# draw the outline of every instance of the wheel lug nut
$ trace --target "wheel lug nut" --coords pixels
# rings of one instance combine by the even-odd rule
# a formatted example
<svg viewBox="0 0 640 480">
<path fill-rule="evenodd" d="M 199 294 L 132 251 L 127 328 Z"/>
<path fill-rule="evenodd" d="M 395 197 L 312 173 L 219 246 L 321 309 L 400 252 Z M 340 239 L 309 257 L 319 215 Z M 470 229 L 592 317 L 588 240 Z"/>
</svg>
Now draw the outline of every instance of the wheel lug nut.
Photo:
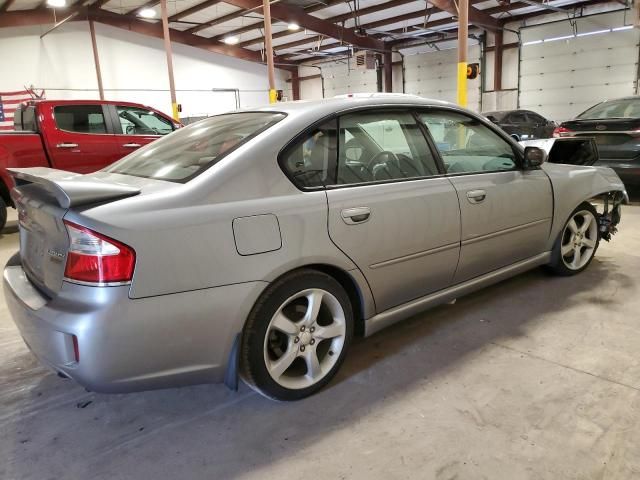
<svg viewBox="0 0 640 480">
<path fill-rule="evenodd" d="M 315 339 L 311 339 L 310 342 L 311 345 L 314 345 L 315 343 Z"/>
<path fill-rule="evenodd" d="M 310 330 L 311 334 L 312 333 L 315 331 L 315 327 L 311 327 Z"/>
<path fill-rule="evenodd" d="M 300 329 L 301 332 L 304 332 L 306 327 L 305 326 L 301 326 Z"/>
<path fill-rule="evenodd" d="M 303 344 L 300 348 L 300 351 L 304 352 L 305 351 L 305 347 Z"/>
<path fill-rule="evenodd" d="M 299 337 L 295 337 L 294 342 L 295 343 L 299 343 L 300 340 Z"/>
</svg>

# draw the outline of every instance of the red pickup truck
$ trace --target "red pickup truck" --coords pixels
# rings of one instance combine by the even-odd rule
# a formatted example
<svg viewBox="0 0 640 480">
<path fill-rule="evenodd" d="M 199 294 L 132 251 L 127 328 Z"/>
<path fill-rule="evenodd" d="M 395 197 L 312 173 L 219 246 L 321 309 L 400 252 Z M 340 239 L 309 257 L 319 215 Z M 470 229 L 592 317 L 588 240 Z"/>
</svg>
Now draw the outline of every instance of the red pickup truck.
<svg viewBox="0 0 640 480">
<path fill-rule="evenodd" d="M 13 206 L 9 193 L 14 184 L 6 168 L 43 166 L 80 173 L 88 173 L 101 169 L 142 146 L 182 126 L 170 117 L 149 107 L 129 102 L 65 100 L 32 100 L 19 105 L 14 115 L 14 131 L 0 133 L 0 230 L 5 226 L 7 215 L 7 206 Z"/>
</svg>

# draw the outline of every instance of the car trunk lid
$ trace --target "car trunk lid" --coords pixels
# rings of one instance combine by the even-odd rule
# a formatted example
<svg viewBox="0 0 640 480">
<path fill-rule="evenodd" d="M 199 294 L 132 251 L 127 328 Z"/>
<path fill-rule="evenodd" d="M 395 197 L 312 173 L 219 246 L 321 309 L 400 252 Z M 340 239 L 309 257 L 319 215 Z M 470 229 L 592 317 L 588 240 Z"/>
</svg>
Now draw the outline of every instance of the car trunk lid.
<svg viewBox="0 0 640 480">
<path fill-rule="evenodd" d="M 66 257 L 69 247 L 69 238 L 63 219 L 66 213 L 70 208 L 113 201 L 139 194 L 142 188 L 123 183 L 121 175 L 100 173 L 91 175 L 83 175 L 47 168 L 29 168 L 27 169 L 9 169 L 16 182 L 12 195 L 18 212 L 20 236 L 20 253 L 23 266 L 29 279 L 47 295 L 52 297 L 59 291 L 62 285 L 66 263 Z"/>
</svg>

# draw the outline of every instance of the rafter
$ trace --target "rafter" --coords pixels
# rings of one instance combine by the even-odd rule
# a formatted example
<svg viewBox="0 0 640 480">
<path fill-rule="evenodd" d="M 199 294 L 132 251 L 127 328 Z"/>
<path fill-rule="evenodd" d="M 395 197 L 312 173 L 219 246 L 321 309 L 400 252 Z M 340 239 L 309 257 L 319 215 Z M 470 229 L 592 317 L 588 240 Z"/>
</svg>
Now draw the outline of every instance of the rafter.
<svg viewBox="0 0 640 480">
<path fill-rule="evenodd" d="M 185 17 L 215 5 L 221 2 L 223 0 L 209 0 L 198 4 L 177 13 L 168 17 L 168 22 L 175 22 Z"/>
<path fill-rule="evenodd" d="M 499 29 L 498 21 L 494 18 L 482 11 L 472 7 L 469 7 L 469 22 L 474 25 L 486 30 L 495 31 Z M 429 0 L 432 4 L 440 9 L 449 13 L 457 17 L 458 13 L 457 4 L 452 0 Z"/>
<path fill-rule="evenodd" d="M 311 15 L 300 8 L 289 5 L 285 5 L 278 3 L 273 3 L 270 8 L 273 17 L 285 22 L 294 22 L 304 28 L 321 34 L 353 45 L 358 47 L 379 50 L 384 50 L 384 43 L 376 39 L 369 37 L 364 37 L 356 34 L 354 28 L 343 28 L 330 22 Z M 250 9 L 255 4 L 255 0 L 226 0 L 226 2 L 241 8 Z"/>
<path fill-rule="evenodd" d="M 415 0 L 392 0 L 365 8 L 355 12 L 350 11 L 344 14 L 338 15 L 324 19 L 326 21 L 333 23 L 339 23 L 355 17 L 356 16 L 363 16 L 367 15 L 391 8 L 394 8 L 406 4 L 415 2 Z M 226 35 L 239 35 L 256 29 L 261 27 L 261 21 L 226 33 Z M 245 47 L 247 46 L 264 42 L 264 37 L 260 37 L 239 43 L 238 45 Z M 276 39 L 295 34 L 296 32 L 284 31 L 273 34 L 272 37 Z"/>
</svg>

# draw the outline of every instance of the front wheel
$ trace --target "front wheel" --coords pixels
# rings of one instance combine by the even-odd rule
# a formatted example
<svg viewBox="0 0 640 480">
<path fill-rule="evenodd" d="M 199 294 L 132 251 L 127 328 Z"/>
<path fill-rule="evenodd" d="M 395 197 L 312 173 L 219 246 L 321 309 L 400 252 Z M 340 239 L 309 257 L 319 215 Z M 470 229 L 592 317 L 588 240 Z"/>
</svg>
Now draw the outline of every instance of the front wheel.
<svg viewBox="0 0 640 480">
<path fill-rule="evenodd" d="M 585 201 L 575 209 L 570 216 L 555 244 L 552 253 L 552 259 L 550 266 L 553 272 L 559 275 L 568 276 L 579 273 L 588 267 L 594 256 L 599 244 L 598 214 L 592 204 Z"/>
<path fill-rule="evenodd" d="M 300 270 L 289 275 L 271 285 L 257 302 L 249 317 L 243 334 L 241 364 L 243 378 L 253 389 L 270 398 L 287 401 L 304 398 L 323 388 L 337 372 L 344 358 L 353 334 L 353 315 L 348 295 L 337 281 L 328 275 L 314 270 Z"/>
</svg>

